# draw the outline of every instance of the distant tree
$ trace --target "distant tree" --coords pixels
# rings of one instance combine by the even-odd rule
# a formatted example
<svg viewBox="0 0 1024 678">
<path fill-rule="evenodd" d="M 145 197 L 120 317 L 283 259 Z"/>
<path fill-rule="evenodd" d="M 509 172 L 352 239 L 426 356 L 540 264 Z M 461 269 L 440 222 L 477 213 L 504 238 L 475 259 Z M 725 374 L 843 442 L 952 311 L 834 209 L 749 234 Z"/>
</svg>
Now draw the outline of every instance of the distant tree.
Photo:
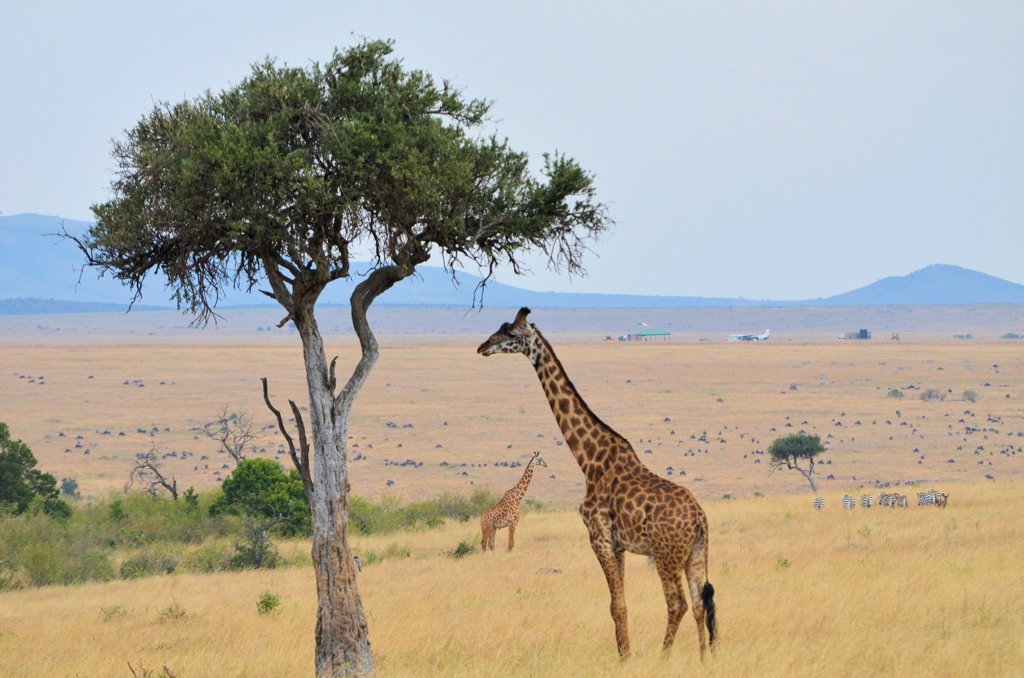
<svg viewBox="0 0 1024 678">
<path fill-rule="evenodd" d="M 825 450 L 818 435 L 811 435 L 801 432 L 778 438 L 771 444 L 768 450 L 770 457 L 770 468 L 772 472 L 783 467 L 792 470 L 797 470 L 807 479 L 813 492 L 818 490 L 813 476 L 815 464 L 815 458 Z M 807 465 L 801 465 L 803 461 Z"/>
<path fill-rule="evenodd" d="M 378 358 L 378 345 L 366 316 L 372 302 L 435 254 L 452 275 L 464 262 L 478 266 L 487 282 L 500 263 L 520 274 L 528 251 L 543 254 L 553 269 L 579 274 L 587 242 L 610 226 L 603 203 L 596 202 L 592 176 L 564 154 L 545 155 L 540 178 L 529 171 L 527 154 L 513 151 L 506 141 L 486 132 L 488 101 L 465 99 L 459 90 L 393 58 L 391 42 L 366 41 L 302 69 L 280 66 L 270 60 L 254 65 L 250 76 L 230 89 L 175 104 L 159 104 L 113 147 L 116 176 L 110 201 L 92 207 L 97 223 L 77 242 L 88 263 L 130 286 L 139 300 L 147 274 L 162 271 L 180 307 L 194 313 L 200 325 L 216 318 L 215 309 L 226 287 L 257 288 L 279 303 L 301 338 L 309 399 L 314 469 L 293 454 L 313 511 L 313 561 L 318 595 L 315 666 L 318 675 L 373 674 L 373 659 L 348 536 L 348 431 L 351 409 Z M 361 278 L 350 297 L 352 322 L 362 353 L 348 381 L 339 389 L 333 360 L 329 363 L 313 309 L 328 283 L 357 275 Z M 351 256 L 369 256 L 370 265 L 353 270 Z"/>
<path fill-rule="evenodd" d="M 61 499 L 56 480 L 53 475 L 39 471 L 35 468 L 37 461 L 28 446 L 21 441 L 12 439 L 7 424 L 0 422 L 0 508 L 5 508 L 15 514 L 20 514 L 35 506 L 53 517 L 66 518 L 70 516 L 71 510 L 68 504 Z"/>
<path fill-rule="evenodd" d="M 243 408 L 236 412 L 232 412 L 227 404 L 218 411 L 214 420 L 205 424 L 203 428 L 205 434 L 210 438 L 218 442 L 221 451 L 233 459 L 236 466 L 246 459 L 247 452 L 252 451 L 255 441 L 259 440 L 259 429 L 250 415 Z"/>
<path fill-rule="evenodd" d="M 61 482 L 60 495 L 75 500 L 81 499 L 78 483 L 75 479 L 68 477 L 64 477 Z"/>
</svg>

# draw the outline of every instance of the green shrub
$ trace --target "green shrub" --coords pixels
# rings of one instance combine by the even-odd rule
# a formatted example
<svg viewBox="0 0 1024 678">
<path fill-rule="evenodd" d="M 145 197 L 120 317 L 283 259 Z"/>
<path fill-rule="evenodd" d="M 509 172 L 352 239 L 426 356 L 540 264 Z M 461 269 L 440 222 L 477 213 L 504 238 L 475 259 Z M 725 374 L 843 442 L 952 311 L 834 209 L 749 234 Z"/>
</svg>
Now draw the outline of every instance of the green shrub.
<svg viewBox="0 0 1024 678">
<path fill-rule="evenodd" d="M 904 397 L 903 391 L 897 388 L 892 388 L 888 391 L 887 396 L 891 398 L 899 399 Z"/>
<path fill-rule="evenodd" d="M 1024 335 L 1019 334 L 1014 332 L 1008 332 L 1003 335 L 1001 335 L 1000 339 L 1010 339 L 1015 340 L 1019 339 L 1024 338 Z"/>
<path fill-rule="evenodd" d="M 170 544 L 162 543 L 144 549 L 122 562 L 119 572 L 122 579 L 129 579 L 156 575 L 173 574 L 177 569 L 181 558 L 179 549 Z"/>
<path fill-rule="evenodd" d="M 977 393 L 973 390 L 968 389 L 963 392 L 963 400 L 973 403 L 976 402 L 977 397 Z"/>
<path fill-rule="evenodd" d="M 944 401 L 946 397 L 946 393 L 939 389 L 933 388 L 929 388 L 921 393 L 921 399 L 925 401 Z"/>
<path fill-rule="evenodd" d="M 260 616 L 265 616 L 275 612 L 279 609 L 281 602 L 280 596 L 275 593 L 269 591 L 265 591 L 260 596 L 257 602 L 257 611 Z"/>
<path fill-rule="evenodd" d="M 469 538 L 463 538 L 453 550 L 449 551 L 447 555 L 452 558 L 459 559 L 476 552 L 477 546 L 473 537 Z"/>
<path fill-rule="evenodd" d="M 210 573 L 231 569 L 233 555 L 231 547 L 221 539 L 211 539 L 183 556 L 181 564 L 182 568 L 191 572 Z"/>
<path fill-rule="evenodd" d="M 411 549 L 406 546 L 400 546 L 394 542 L 387 545 L 382 552 L 378 553 L 372 550 L 367 550 L 361 557 L 363 565 L 366 566 L 382 562 L 390 558 L 407 558 L 411 557 Z"/>
</svg>

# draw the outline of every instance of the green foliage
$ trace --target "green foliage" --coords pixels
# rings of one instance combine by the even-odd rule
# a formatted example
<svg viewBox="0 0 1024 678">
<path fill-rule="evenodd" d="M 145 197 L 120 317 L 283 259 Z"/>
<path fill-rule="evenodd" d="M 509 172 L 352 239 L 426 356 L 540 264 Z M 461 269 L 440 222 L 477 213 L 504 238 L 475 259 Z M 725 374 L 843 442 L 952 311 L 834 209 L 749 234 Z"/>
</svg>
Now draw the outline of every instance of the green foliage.
<svg viewBox="0 0 1024 678">
<path fill-rule="evenodd" d="M 54 476 L 40 471 L 35 468 L 37 461 L 28 446 L 21 441 L 11 439 L 8 426 L 0 421 L 0 507 L 7 506 L 12 513 L 17 514 L 27 511 L 34 507 L 52 516 L 59 518 L 67 518 L 71 512 L 70 507 L 61 499 Z"/>
<path fill-rule="evenodd" d="M 275 568 L 279 562 L 279 556 L 270 534 L 270 530 L 273 524 L 269 519 L 257 516 L 249 516 L 245 518 L 242 536 L 242 540 L 235 544 L 235 553 L 229 562 L 229 566 L 233 569 L 248 569 Z"/>
<path fill-rule="evenodd" d="M 295 469 L 286 474 L 280 464 L 270 459 L 251 459 L 242 461 L 222 484 L 223 496 L 210 506 L 211 515 L 231 513 L 264 518 L 274 521 L 278 529 L 285 535 L 309 534 L 311 530 L 311 515 L 301 478 Z"/>
<path fill-rule="evenodd" d="M 60 491 L 61 497 L 66 497 L 73 500 L 80 500 L 81 498 L 77 481 L 68 477 L 62 478 Z"/>
<path fill-rule="evenodd" d="M 604 205 L 595 202 L 592 178 L 574 161 L 559 154 L 545 155 L 541 182 L 528 171 L 528 157 L 483 131 L 490 103 L 479 99 L 464 99 L 459 90 L 420 71 L 405 69 L 387 41 L 366 41 L 304 68 L 281 66 L 270 60 L 253 65 L 250 75 L 232 88 L 175 104 L 159 104 L 114 144 L 115 175 L 112 200 L 92 207 L 97 222 L 80 245 L 90 262 L 140 292 L 145 275 L 156 268 L 165 274 L 180 306 L 208 318 L 224 285 L 251 286 L 263 280 L 261 270 L 306 268 L 313 298 L 330 281 L 346 275 L 351 251 L 369 251 L 377 264 L 395 263 L 405 278 L 437 248 L 447 266 L 469 257 L 484 268 L 502 261 L 517 263 L 525 250 L 540 250 L 553 265 L 578 274 L 586 241 L 608 228 Z"/>
<path fill-rule="evenodd" d="M 361 556 L 363 566 L 367 566 L 379 563 L 390 558 L 397 558 L 402 559 L 411 557 L 411 549 L 406 546 L 401 546 L 394 542 L 389 544 L 379 553 L 371 549 L 366 550 Z"/>
<path fill-rule="evenodd" d="M 349 514 L 350 525 L 357 534 L 385 534 L 405 529 L 429 528 L 440 526 L 446 518 L 464 522 L 490 508 L 498 499 L 497 495 L 485 490 L 476 490 L 468 497 L 446 493 L 437 498 L 404 505 L 395 497 L 386 497 L 376 503 L 357 496 L 350 497 Z"/>
<path fill-rule="evenodd" d="M 181 560 L 181 549 L 175 545 L 167 543 L 157 543 L 142 549 L 122 562 L 119 572 L 122 579 L 129 579 L 168 574 L 173 574 L 177 569 Z"/>
<path fill-rule="evenodd" d="M 787 460 L 812 459 L 825 450 L 819 436 L 806 434 L 801 432 L 781 437 L 772 442 L 768 450 L 772 462 L 783 463 Z"/>
<path fill-rule="evenodd" d="M 900 399 L 904 397 L 903 391 L 898 388 L 891 388 L 887 394 L 888 397 L 896 399 Z"/>
<path fill-rule="evenodd" d="M 476 552 L 476 546 L 474 538 L 468 537 L 460 540 L 459 544 L 452 550 L 448 552 L 448 556 L 456 559 L 460 559 Z"/>
<path fill-rule="evenodd" d="M 975 390 L 968 389 L 963 392 L 963 400 L 973 403 L 976 402 L 977 394 Z"/>
<path fill-rule="evenodd" d="M 191 513 L 199 510 L 199 495 L 195 492 L 193 487 L 189 487 L 182 496 L 182 498 L 185 504 L 186 511 Z"/>
<path fill-rule="evenodd" d="M 235 569 L 279 566 L 286 564 L 273 543 L 274 521 L 259 515 L 210 514 L 211 506 L 224 503 L 221 490 L 194 494 L 197 509 L 190 509 L 184 501 L 175 502 L 165 496 L 152 496 L 140 492 L 112 496 L 85 504 L 78 504 L 68 520 L 58 520 L 41 511 L 0 516 L 0 591 L 36 586 L 59 585 L 180 573 L 209 573 Z M 495 502 L 495 496 L 478 490 L 469 496 L 448 495 L 404 506 L 392 498 L 379 503 L 352 498 L 373 520 L 361 523 L 378 532 L 392 532 L 404 529 L 428 529 L 450 519 L 463 520 L 480 513 Z M 410 549 L 393 542 L 381 551 L 362 553 L 364 566 L 389 558 L 410 558 Z"/>
<path fill-rule="evenodd" d="M 1014 332 L 1008 332 L 1000 336 L 1001 339 L 1006 339 L 1015 340 L 1024 338 L 1024 335 L 1019 334 Z"/>
<path fill-rule="evenodd" d="M 776 569 L 779 571 L 783 571 L 789 568 L 791 564 L 789 560 L 785 558 L 779 557 L 776 563 Z"/>
<path fill-rule="evenodd" d="M 924 401 L 943 401 L 946 397 L 946 392 L 936 388 L 928 388 L 921 393 L 920 398 Z"/>
<path fill-rule="evenodd" d="M 280 595 L 270 591 L 265 591 L 260 596 L 256 604 L 258 615 L 265 616 L 271 614 L 279 610 L 281 602 Z"/>
</svg>

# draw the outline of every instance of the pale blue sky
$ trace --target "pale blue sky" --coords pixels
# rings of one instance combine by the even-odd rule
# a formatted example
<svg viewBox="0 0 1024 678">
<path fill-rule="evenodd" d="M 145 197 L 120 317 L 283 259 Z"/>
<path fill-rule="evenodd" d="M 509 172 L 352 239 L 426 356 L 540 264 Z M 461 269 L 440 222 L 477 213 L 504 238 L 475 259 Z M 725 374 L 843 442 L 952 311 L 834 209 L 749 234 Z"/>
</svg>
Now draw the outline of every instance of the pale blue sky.
<svg viewBox="0 0 1024 678">
<path fill-rule="evenodd" d="M 1024 2 L 855 2 L 751 3 L 601 2 L 418 2 L 72 2 L 3 0 L 0 14 L 0 212 L 37 212 L 88 220 L 90 204 L 105 200 L 111 175 L 110 143 L 158 101 L 188 98 L 235 83 L 247 74 L 249 65 L 269 55 L 294 65 L 322 59 L 360 37 L 393 38 L 406 64 L 455 81 L 467 95 L 492 99 L 499 132 L 536 157 L 545 150 L 563 150 L 592 171 L 617 223 L 614 233 L 595 245 L 588 278 L 574 280 L 547 274 L 539 261 L 530 277 L 498 276 L 504 282 L 534 289 L 788 299 L 827 296 L 934 263 L 952 263 L 1023 283 L 1024 219 Z"/>
</svg>

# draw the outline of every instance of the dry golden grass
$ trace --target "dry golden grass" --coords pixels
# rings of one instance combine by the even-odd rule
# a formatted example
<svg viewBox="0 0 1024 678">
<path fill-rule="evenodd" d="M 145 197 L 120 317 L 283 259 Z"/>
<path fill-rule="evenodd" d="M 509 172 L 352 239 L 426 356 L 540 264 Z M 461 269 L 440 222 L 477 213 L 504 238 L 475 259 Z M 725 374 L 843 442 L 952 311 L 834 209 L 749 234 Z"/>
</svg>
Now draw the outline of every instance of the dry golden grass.
<svg viewBox="0 0 1024 678">
<path fill-rule="evenodd" d="M 714 676 L 794 675 L 1015 676 L 1024 668 L 1024 573 L 1019 562 L 1023 539 L 1021 483 L 958 486 L 952 491 L 949 509 L 838 509 L 839 495 L 826 494 L 828 508 L 814 512 L 809 495 L 706 502 L 711 528 L 711 572 L 719 611 L 720 641 L 717 653 L 701 667 L 692 616 L 685 617 L 670 659 L 659 656 L 666 610 L 657 576 L 642 557 L 628 556 L 626 583 L 634 658 L 621 665 L 616 656 L 606 587 L 578 516 L 568 512 L 525 514 L 513 553 L 473 554 L 457 561 L 444 554 L 464 538 L 479 539 L 475 524 L 449 524 L 437 530 L 358 539 L 356 548 L 380 550 L 393 542 L 409 548 L 413 555 L 364 568 L 359 578 L 381 676 L 590 676 L 601 675 L 646 676 L 700 672 Z M 0 594 L 0 676 L 128 675 L 127 661 L 153 670 L 167 665 L 178 676 L 282 676 L 311 674 L 315 596 L 310 568 L 198 576 L 181 576 Z M 267 589 L 282 596 L 280 612 L 264 617 L 256 613 L 256 600 Z M 175 605 L 185 616 L 161 612 Z"/>
<path fill-rule="evenodd" d="M 1024 477 L 1024 450 L 1010 455 L 1024 444 L 1024 352 L 1014 342 L 867 342 L 637 345 L 573 342 L 556 335 L 550 340 L 592 410 L 632 442 L 643 460 L 658 473 L 686 471 L 685 481 L 701 499 L 803 491 L 807 483 L 796 473 L 770 475 L 760 455 L 776 437 L 804 428 L 829 443 L 831 464 L 821 469 L 823 490 L 843 491 L 876 481 L 919 480 L 934 484 Z M 289 344 L 211 344 L 0 345 L 0 420 L 31 447 L 44 471 L 78 479 L 84 495 L 100 496 L 122 486 L 135 454 L 154 448 L 160 453 L 189 450 L 196 456 L 163 462 L 182 487 L 210 488 L 229 472 L 214 443 L 195 430 L 227 403 L 248 409 L 262 426 L 274 421 L 262 403 L 259 376 L 268 376 L 277 406 L 286 407 L 286 397 L 304 403 L 305 384 L 299 347 Z M 485 487 L 502 492 L 518 480 L 519 472 L 495 463 L 528 459 L 534 449 L 542 450 L 550 467 L 534 479 L 530 495 L 557 506 L 574 507 L 583 497 L 582 475 L 565 447 L 532 369 L 522 356 L 479 357 L 474 350 L 481 337 L 461 336 L 438 342 L 384 342 L 378 365 L 353 408 L 353 454 L 366 457 L 351 464 L 353 492 L 373 498 L 388 493 L 409 500 Z M 355 362 L 359 347 L 350 339 L 332 337 L 327 350 L 340 355 L 339 373 Z M 927 388 L 940 389 L 946 400 L 926 403 L 919 395 Z M 273 429 L 262 442 L 271 457 L 281 441 Z M 408 459 L 424 462 L 419 468 L 387 465 Z M 885 395 L 894 386 L 906 390 L 900 401 Z M 976 391 L 977 403 L 963 400 L 966 390 Z M 42 374 L 46 384 L 28 383 Z M 696 439 L 707 431 L 708 443 Z M 987 430 L 968 434 L 967 427 Z"/>
<path fill-rule="evenodd" d="M 477 524 L 452 524 L 435 531 L 358 539 L 356 548 L 380 551 L 392 542 L 411 549 L 412 557 L 368 566 L 359 579 L 381 675 L 647 676 L 698 670 L 713 675 L 1020 675 L 1024 667 L 1024 573 L 1020 561 L 1024 426 L 1024 353 L 1017 344 L 995 341 L 774 342 L 764 344 L 686 343 L 639 345 L 589 342 L 548 334 L 571 377 L 595 412 L 633 442 L 645 464 L 690 486 L 710 514 L 712 577 L 720 613 L 721 647 L 714 659 L 700 667 L 692 618 L 685 619 L 667 665 L 658 655 L 666 615 L 659 581 L 642 557 L 628 557 L 627 592 L 635 659 L 621 666 L 616 658 L 606 587 L 578 516 L 571 512 L 529 513 L 520 527 L 516 552 L 453 559 L 443 554 L 464 539 L 479 540 Z M 40 344 L 0 333 L 0 419 L 31 447 L 45 472 L 76 478 L 87 496 L 120 487 L 136 452 L 192 450 L 196 457 L 164 461 L 181 486 L 214 487 L 224 461 L 195 429 L 225 403 L 244 407 L 268 424 L 257 378 L 268 375 L 274 399 L 303 401 L 304 381 L 298 348 L 289 338 L 225 340 L 180 330 L 175 344 L 165 337 L 70 336 Z M 0 594 L 0 676 L 128 675 L 127 662 L 184 676 L 279 676 L 311 673 L 315 596 L 310 568 L 165 578 Z M 582 475 L 564 446 L 531 368 L 519 356 L 478 357 L 474 350 L 483 334 L 437 337 L 384 336 L 380 362 L 354 408 L 352 453 L 367 457 L 351 465 L 353 492 L 375 498 L 387 493 L 409 500 L 482 487 L 506 490 L 522 472 L 495 463 L 525 459 L 534 448 L 544 451 L 549 474 L 535 476 L 529 496 L 569 509 L 582 499 Z M 820 484 L 829 508 L 815 513 L 805 481 L 793 472 L 769 475 L 763 451 L 775 437 L 801 429 L 820 434 L 830 445 Z M 951 494 L 949 509 L 841 511 L 838 498 L 863 486 L 914 479 Z M 326 337 L 341 366 L 355 362 L 357 348 L 351 338 L 337 333 Z M 911 389 L 901 401 L 886 397 L 889 388 L 912 386 L 946 392 L 946 401 L 925 402 Z M 267 589 L 282 595 L 282 610 L 269 618 L 256 615 L 256 598 Z M 387 465 L 408 458 L 424 462 L 420 468 Z M 265 455 L 274 455 L 278 437 L 270 430 Z M 965 390 L 977 391 L 977 403 L 962 400 Z M 185 616 L 160 615 L 177 604 Z"/>
</svg>

